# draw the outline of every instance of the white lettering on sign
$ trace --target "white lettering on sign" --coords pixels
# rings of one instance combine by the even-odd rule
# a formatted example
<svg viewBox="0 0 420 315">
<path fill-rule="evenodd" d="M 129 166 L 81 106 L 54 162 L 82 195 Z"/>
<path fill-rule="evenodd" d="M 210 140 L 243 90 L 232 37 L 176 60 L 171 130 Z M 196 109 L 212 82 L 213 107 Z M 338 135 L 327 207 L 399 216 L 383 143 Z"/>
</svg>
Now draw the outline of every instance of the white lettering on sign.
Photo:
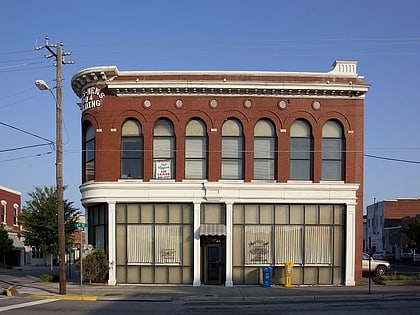
<svg viewBox="0 0 420 315">
<path fill-rule="evenodd" d="M 103 99 L 105 97 L 105 93 L 103 92 L 99 89 L 95 87 L 91 87 L 82 92 L 82 105 L 81 107 L 82 111 L 93 108 L 100 107 Z"/>
</svg>

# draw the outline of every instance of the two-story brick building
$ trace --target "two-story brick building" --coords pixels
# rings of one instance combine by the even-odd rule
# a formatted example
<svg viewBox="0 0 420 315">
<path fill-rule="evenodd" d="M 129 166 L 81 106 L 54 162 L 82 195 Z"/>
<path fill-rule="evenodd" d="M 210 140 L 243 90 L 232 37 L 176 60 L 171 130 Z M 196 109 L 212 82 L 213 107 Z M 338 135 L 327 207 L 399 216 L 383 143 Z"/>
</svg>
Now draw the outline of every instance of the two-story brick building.
<svg viewBox="0 0 420 315">
<path fill-rule="evenodd" d="M 6 187 L 0 186 L 0 223 L 4 225 L 5 228 L 8 232 L 9 237 L 13 242 L 13 250 L 7 255 L 6 260 L 7 264 L 15 266 L 22 266 L 25 262 L 25 250 L 24 246 L 19 237 L 20 227 L 18 223 L 18 217 L 21 211 L 21 193 L 12 189 Z"/>
<path fill-rule="evenodd" d="M 319 285 L 355 285 L 361 281 L 362 223 L 363 215 L 363 176 L 364 98 L 369 86 L 357 72 L 357 61 L 336 61 L 331 71 L 323 73 L 297 72 L 223 71 L 121 71 L 115 66 L 96 67 L 82 70 L 72 77 L 72 88 L 80 100 L 83 148 L 81 197 L 89 223 L 88 240 L 91 245 L 106 249 L 110 261 L 109 284 L 125 283 L 160 284 L 225 284 L 260 284 L 262 266 L 273 266 L 273 283 L 284 284 L 284 263 L 291 261 L 294 265 L 292 284 Z"/>
</svg>

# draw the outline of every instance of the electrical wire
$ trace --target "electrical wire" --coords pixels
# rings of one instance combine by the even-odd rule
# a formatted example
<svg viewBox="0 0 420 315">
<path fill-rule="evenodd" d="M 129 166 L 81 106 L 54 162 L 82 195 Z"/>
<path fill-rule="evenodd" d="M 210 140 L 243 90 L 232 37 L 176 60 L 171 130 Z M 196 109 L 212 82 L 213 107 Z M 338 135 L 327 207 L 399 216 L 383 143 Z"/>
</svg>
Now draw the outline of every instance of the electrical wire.
<svg viewBox="0 0 420 315">
<path fill-rule="evenodd" d="M 9 162 L 19 160 L 31 158 L 36 157 L 38 157 L 51 154 L 54 151 L 47 151 L 47 152 L 35 154 L 35 155 L 24 156 L 15 158 L 8 159 L 2 160 L 0 160 L 0 163 L 5 162 Z"/>
<path fill-rule="evenodd" d="M 398 162 L 407 163 L 416 164 L 420 164 L 420 161 L 418 161 L 402 159 L 393 158 L 381 156 L 366 154 L 363 155 L 366 157 L 372 158 L 385 160 Z"/>
<path fill-rule="evenodd" d="M 53 149 L 55 145 L 54 141 L 51 140 L 35 134 L 24 130 L 22 129 L 11 125 L 0 121 L 0 125 L 2 125 L 18 131 L 32 136 L 43 140 L 48 142 L 47 143 L 51 146 L 52 150 Z"/>
<path fill-rule="evenodd" d="M 45 143 L 43 144 L 38 144 L 22 146 L 14 148 L 6 149 L 4 149 L 0 150 L 0 153 L 6 152 L 10 152 L 19 150 L 32 148 L 37 147 L 49 145 L 52 146 L 49 144 L 45 144 Z"/>
</svg>

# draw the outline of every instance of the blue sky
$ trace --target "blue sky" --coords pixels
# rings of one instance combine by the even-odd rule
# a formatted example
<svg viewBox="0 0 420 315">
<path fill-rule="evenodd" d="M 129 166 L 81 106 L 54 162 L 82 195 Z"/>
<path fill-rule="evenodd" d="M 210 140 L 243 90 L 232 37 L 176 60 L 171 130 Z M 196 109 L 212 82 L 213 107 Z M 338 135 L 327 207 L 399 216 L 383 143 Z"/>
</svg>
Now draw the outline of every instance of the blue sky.
<svg viewBox="0 0 420 315">
<path fill-rule="evenodd" d="M 60 1 L 2 0 L 0 4 L 0 155 L 0 185 L 21 191 L 23 204 L 36 186 L 55 185 L 55 152 L 42 138 L 55 140 L 55 105 L 51 93 L 38 91 L 33 82 L 41 78 L 54 88 L 55 70 L 52 59 L 43 58 L 47 50 L 35 51 L 34 46 L 45 44 L 44 37 L 48 35 L 51 43 L 63 42 L 65 51 L 73 53 L 68 59 L 77 63 L 63 66 L 64 168 L 65 197 L 81 208 L 79 188 L 81 160 L 80 111 L 77 105 L 79 101 L 70 88 L 71 77 L 84 68 L 105 65 L 115 65 L 121 70 L 245 70 L 323 72 L 331 70 L 334 60 L 359 60 L 358 71 L 371 86 L 365 101 L 365 154 L 382 157 L 386 159 L 365 157 L 365 206 L 377 200 L 420 196 L 420 147 L 418 137 L 420 133 L 419 115 L 420 111 L 420 22 L 418 16 L 420 1 L 412 0 L 389 1 L 357 0 L 353 1 L 307 0 L 282 1 L 278 0 L 214 0 L 176 1 L 172 0 L 136 1 Z"/>
</svg>

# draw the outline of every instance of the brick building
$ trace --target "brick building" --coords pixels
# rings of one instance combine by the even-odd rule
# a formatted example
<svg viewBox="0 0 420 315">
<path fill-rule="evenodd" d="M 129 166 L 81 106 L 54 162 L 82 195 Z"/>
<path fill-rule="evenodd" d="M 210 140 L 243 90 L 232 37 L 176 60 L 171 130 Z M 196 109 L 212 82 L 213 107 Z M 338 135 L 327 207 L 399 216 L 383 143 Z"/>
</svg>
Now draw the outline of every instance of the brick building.
<svg viewBox="0 0 420 315">
<path fill-rule="evenodd" d="M 7 255 L 6 260 L 7 264 L 14 266 L 20 266 L 24 264 L 24 260 L 25 250 L 24 246 L 20 239 L 19 234 L 21 226 L 18 223 L 18 217 L 21 211 L 21 193 L 12 189 L 0 186 L 0 223 L 3 224 L 8 232 L 9 237 L 13 242 L 14 249 Z"/>
<path fill-rule="evenodd" d="M 379 251 L 384 251 L 390 253 L 392 258 L 399 259 L 400 251 L 407 246 L 412 247 L 413 245 L 403 231 L 406 226 L 420 216 L 420 198 L 399 198 L 395 200 L 386 200 L 374 203 L 367 206 L 366 223 L 367 223 L 366 230 L 365 246 L 366 250 Z"/>
<path fill-rule="evenodd" d="M 82 70 L 72 77 L 72 88 L 80 100 L 83 150 L 81 194 L 89 225 L 88 240 L 91 245 L 106 249 L 110 259 L 109 284 L 125 283 L 164 284 L 219 284 L 229 286 L 236 284 L 260 284 L 262 266 L 273 266 L 273 283 L 284 284 L 284 264 L 289 261 L 294 263 L 292 283 L 298 285 L 355 285 L 361 281 L 362 223 L 363 217 L 363 181 L 364 97 L 369 87 L 357 73 L 357 61 L 336 61 L 331 71 L 323 73 L 241 71 L 121 71 L 114 66 L 97 67 Z"/>
</svg>

